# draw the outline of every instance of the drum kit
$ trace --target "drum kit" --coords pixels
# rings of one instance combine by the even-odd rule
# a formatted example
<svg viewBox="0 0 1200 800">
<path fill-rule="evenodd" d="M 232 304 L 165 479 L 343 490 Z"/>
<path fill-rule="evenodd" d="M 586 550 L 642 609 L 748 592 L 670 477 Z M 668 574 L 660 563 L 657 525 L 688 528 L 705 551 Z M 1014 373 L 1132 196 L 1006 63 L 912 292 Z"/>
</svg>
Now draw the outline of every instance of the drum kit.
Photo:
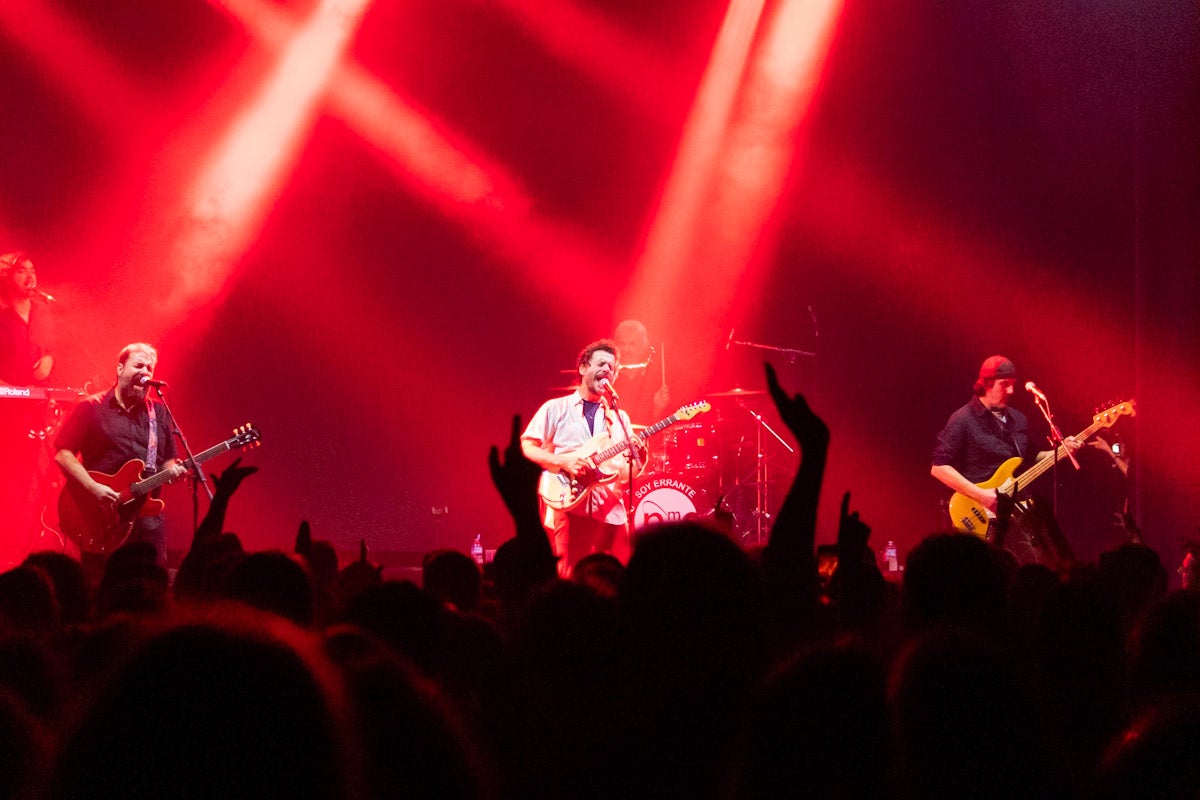
<svg viewBox="0 0 1200 800">
<path fill-rule="evenodd" d="M 754 408 L 754 398 L 765 396 L 762 390 L 736 389 L 704 395 L 713 404 L 715 415 L 674 424 L 658 436 L 648 439 L 648 467 L 635 482 L 632 497 L 634 527 L 694 517 L 711 518 L 722 511 L 733 518 L 733 534 L 745 545 L 765 544 L 770 531 L 771 486 L 779 482 L 774 473 L 783 466 L 778 461 L 795 451 Z"/>
</svg>

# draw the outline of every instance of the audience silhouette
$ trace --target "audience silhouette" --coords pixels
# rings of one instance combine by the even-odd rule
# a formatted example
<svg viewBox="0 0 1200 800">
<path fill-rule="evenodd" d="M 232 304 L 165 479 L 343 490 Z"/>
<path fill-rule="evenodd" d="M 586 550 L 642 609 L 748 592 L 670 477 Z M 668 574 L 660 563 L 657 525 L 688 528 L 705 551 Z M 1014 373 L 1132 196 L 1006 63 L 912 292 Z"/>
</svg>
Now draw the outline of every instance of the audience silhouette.
<svg viewBox="0 0 1200 800">
<path fill-rule="evenodd" d="M 561 579 L 539 518 L 535 489 L 540 470 L 520 453 L 521 417 L 513 416 L 509 442 L 486 455 L 493 485 L 511 518 L 513 531 L 483 568 L 463 552 L 439 549 L 425 555 L 419 583 L 387 578 L 361 541 L 358 558 L 347 563 L 303 521 L 291 548 L 248 552 L 224 521 L 238 487 L 257 470 L 235 461 L 215 478 L 215 497 L 173 577 L 143 544 L 114 551 L 96 587 L 88 586 L 77 561 L 58 553 L 37 553 L 0 577 L 0 797 L 653 798 L 1069 798 L 1194 797 L 1199 774 L 1193 746 L 1200 731 L 1200 591 L 1167 592 L 1167 573 L 1156 553 L 1141 543 L 1118 546 L 1092 564 L 1018 565 L 1006 551 L 973 536 L 935 530 L 909 552 L 901 579 L 877 568 L 869 526 L 843 494 L 836 537 L 837 568 L 824 584 L 818 571 L 816 519 L 832 432 L 803 396 L 786 392 L 771 365 L 765 365 L 765 385 L 802 458 L 763 548 L 747 553 L 719 528 L 695 519 L 637 530 L 628 562 L 600 554 L 580 560 L 570 580 Z M 1015 509 L 1001 506 L 1001 529 Z"/>
</svg>

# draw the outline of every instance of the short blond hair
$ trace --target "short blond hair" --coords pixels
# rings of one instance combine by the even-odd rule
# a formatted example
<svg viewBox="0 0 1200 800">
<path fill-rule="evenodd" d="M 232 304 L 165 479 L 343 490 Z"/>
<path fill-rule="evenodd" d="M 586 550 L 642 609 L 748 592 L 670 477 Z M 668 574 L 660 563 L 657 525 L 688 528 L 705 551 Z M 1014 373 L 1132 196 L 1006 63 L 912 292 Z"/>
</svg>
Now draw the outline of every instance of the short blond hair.
<svg viewBox="0 0 1200 800">
<path fill-rule="evenodd" d="M 137 342 L 126 345 L 119 354 L 118 364 L 124 365 L 134 351 L 144 351 L 148 353 L 157 364 L 158 356 L 157 350 L 150 344 L 143 342 Z"/>
</svg>

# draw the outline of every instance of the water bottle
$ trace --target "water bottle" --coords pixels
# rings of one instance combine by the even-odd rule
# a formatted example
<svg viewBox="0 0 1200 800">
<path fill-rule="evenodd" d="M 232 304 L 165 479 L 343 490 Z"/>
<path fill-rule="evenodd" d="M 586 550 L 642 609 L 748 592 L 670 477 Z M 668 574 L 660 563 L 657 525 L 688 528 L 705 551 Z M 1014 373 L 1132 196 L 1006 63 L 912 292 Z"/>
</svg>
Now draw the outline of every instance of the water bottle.
<svg viewBox="0 0 1200 800">
<path fill-rule="evenodd" d="M 481 540 L 481 534 L 477 534 L 475 537 L 471 547 L 471 555 L 475 562 L 480 565 L 483 565 L 484 561 L 484 552 Z"/>
<path fill-rule="evenodd" d="M 887 572 L 894 572 L 898 571 L 898 560 L 897 549 L 894 541 L 888 539 L 884 552 L 885 568 Z"/>
</svg>

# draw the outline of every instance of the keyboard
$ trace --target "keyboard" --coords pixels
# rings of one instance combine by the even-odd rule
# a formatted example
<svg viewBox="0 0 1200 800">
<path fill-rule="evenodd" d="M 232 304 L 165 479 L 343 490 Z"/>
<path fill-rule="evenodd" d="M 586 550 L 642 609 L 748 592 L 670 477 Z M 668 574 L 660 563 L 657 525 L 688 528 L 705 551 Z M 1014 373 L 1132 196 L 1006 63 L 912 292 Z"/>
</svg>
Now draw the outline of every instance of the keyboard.
<svg viewBox="0 0 1200 800">
<path fill-rule="evenodd" d="M 27 386 L 0 385 L 0 398 L 10 398 L 34 400 L 77 400 L 87 395 L 82 389 Z"/>
</svg>

